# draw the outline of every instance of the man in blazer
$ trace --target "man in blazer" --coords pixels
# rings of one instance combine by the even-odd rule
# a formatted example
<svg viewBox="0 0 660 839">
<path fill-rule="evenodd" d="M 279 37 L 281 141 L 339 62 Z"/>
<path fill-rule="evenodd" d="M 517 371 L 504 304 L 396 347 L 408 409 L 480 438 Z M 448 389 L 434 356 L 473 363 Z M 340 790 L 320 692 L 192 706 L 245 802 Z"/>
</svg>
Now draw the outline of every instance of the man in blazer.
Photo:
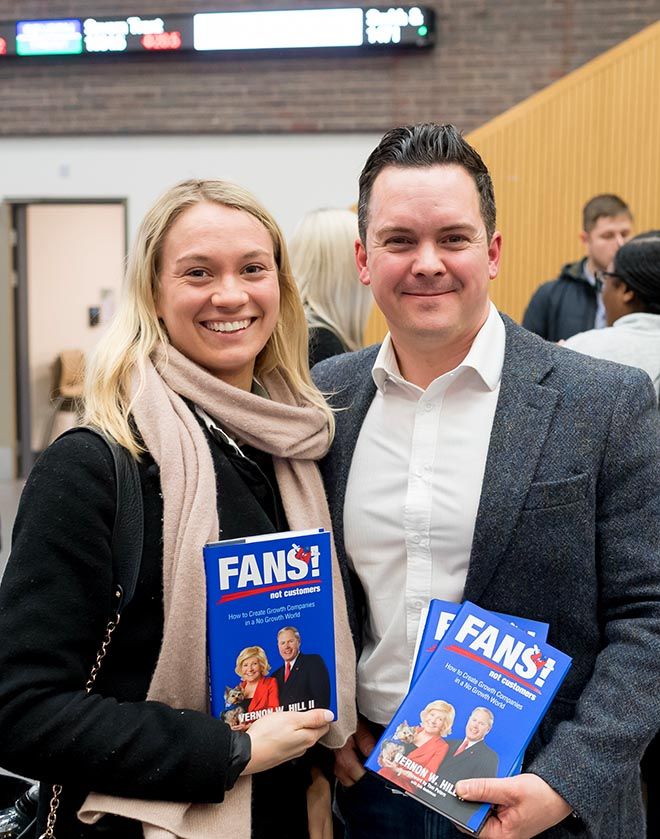
<svg viewBox="0 0 660 839">
<path fill-rule="evenodd" d="M 466 724 L 464 738 L 459 738 L 448 740 L 448 751 L 442 763 L 441 769 L 438 773 L 440 777 L 455 783 L 462 778 L 473 777 L 496 777 L 498 767 L 498 757 L 495 751 L 485 743 L 485 738 L 490 731 L 494 721 L 494 716 L 490 709 L 481 706 L 473 709 Z M 465 772 L 468 766 L 470 775 Z"/>
<path fill-rule="evenodd" d="M 390 130 L 368 159 L 360 179 L 358 262 L 361 282 L 370 286 L 390 330 L 382 345 L 324 361 L 314 369 L 314 380 L 337 408 L 334 446 L 322 465 L 358 654 L 358 707 L 363 718 L 355 736 L 337 756 L 338 800 L 350 839 L 412 835 L 436 839 L 461 836 L 451 823 L 364 774 L 361 761 L 405 694 L 420 612 L 430 597 L 473 601 L 488 609 L 549 622 L 549 642 L 573 657 L 573 666 L 527 751 L 521 776 L 458 782 L 460 797 L 499 804 L 483 828 L 481 839 L 526 839 L 531 836 L 624 839 L 645 834 L 638 766 L 643 751 L 660 724 L 660 432 L 652 385 L 643 372 L 578 355 L 534 336 L 494 310 L 487 291 L 498 272 L 502 236 L 496 230 L 492 182 L 483 161 L 452 126 L 423 125 Z"/>
<path fill-rule="evenodd" d="M 320 655 L 300 653 L 301 637 L 296 627 L 286 626 L 278 632 L 278 648 L 284 664 L 272 674 L 277 683 L 280 704 L 287 708 L 298 703 L 305 703 L 305 707 L 301 707 L 294 710 L 308 710 L 312 708 L 329 708 L 330 700 L 330 684 L 328 670 Z"/>
</svg>

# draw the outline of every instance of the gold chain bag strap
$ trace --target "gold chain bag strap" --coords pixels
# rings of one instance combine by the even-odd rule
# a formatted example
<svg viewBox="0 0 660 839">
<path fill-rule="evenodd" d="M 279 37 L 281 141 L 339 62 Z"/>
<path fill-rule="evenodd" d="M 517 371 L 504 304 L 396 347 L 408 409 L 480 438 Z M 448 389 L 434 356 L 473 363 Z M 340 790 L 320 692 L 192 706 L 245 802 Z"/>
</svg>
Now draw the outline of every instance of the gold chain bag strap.
<svg viewBox="0 0 660 839">
<path fill-rule="evenodd" d="M 140 479 L 136 461 L 125 449 L 106 437 L 103 433 L 92 427 L 81 427 L 68 430 L 62 436 L 79 432 L 93 433 L 105 441 L 113 455 L 116 484 L 116 510 L 112 536 L 113 575 L 115 582 L 115 613 L 109 621 L 85 686 L 85 694 L 91 693 L 111 641 L 112 636 L 120 621 L 122 611 L 133 597 L 140 567 L 143 542 L 143 506 Z M 53 784 L 45 832 L 39 835 L 39 839 L 56 839 L 54 833 L 62 788 L 61 784 Z"/>
</svg>

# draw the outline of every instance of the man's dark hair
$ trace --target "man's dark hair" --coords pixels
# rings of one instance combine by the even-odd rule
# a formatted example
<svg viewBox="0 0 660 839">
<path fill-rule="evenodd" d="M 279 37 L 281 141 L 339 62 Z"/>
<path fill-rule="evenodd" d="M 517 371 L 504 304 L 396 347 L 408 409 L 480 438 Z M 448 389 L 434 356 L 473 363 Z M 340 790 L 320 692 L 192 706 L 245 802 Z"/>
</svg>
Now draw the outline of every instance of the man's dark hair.
<svg viewBox="0 0 660 839">
<path fill-rule="evenodd" d="M 617 252 L 614 258 L 614 274 L 630 288 L 634 291 L 638 301 L 645 311 L 655 314 L 660 314 L 660 230 L 651 230 L 635 237 L 622 246 Z"/>
<path fill-rule="evenodd" d="M 478 152 L 468 144 L 454 125 L 427 123 L 395 128 L 387 132 L 367 160 L 359 179 L 358 221 L 360 239 L 365 242 L 370 197 L 374 182 L 383 169 L 390 166 L 401 167 L 430 167 L 436 165 L 455 164 L 463 167 L 473 178 L 479 197 L 480 211 L 489 239 L 495 231 L 496 213 L 493 185 L 489 172 Z"/>
<path fill-rule="evenodd" d="M 599 218 L 604 217 L 613 217 L 625 214 L 632 218 L 632 214 L 628 206 L 621 198 L 614 194 L 600 194 L 590 199 L 585 205 L 583 209 L 583 230 L 588 233 L 594 228 Z"/>
</svg>

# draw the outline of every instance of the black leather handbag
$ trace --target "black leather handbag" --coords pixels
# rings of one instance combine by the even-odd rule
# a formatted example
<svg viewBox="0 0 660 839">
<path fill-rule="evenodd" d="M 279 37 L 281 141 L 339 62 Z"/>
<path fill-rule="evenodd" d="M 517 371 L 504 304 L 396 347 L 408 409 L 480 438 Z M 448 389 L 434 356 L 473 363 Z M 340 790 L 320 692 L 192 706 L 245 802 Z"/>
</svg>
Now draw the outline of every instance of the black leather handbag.
<svg viewBox="0 0 660 839">
<path fill-rule="evenodd" d="M 143 546 L 143 502 L 138 468 L 135 460 L 126 449 L 109 439 L 99 430 L 89 426 L 71 428 L 60 436 L 78 433 L 82 430 L 93 433 L 105 441 L 113 455 L 117 490 L 116 511 L 112 537 L 112 554 L 115 597 L 115 608 L 108 622 L 85 688 L 87 693 L 91 692 L 114 632 L 120 620 L 121 614 L 133 597 L 139 573 Z M 2 812 L 9 824 L 15 814 L 16 830 L 2 835 L 7 839 L 31 839 L 35 836 L 38 798 L 34 792 L 30 796 L 22 795 L 13 806 Z M 55 839 L 55 827 L 62 785 L 54 784 L 52 789 L 46 829 L 38 839 Z"/>
</svg>

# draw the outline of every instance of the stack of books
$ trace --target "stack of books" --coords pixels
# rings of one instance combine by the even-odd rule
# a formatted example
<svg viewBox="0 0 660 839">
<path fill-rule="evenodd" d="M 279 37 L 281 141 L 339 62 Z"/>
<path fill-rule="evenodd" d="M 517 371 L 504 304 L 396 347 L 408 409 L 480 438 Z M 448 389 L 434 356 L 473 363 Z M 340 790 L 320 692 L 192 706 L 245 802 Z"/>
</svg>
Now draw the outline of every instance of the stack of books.
<svg viewBox="0 0 660 839">
<path fill-rule="evenodd" d="M 365 765 L 384 780 L 455 822 L 467 831 L 477 834 L 486 820 L 491 805 L 464 801 L 455 794 L 457 781 L 470 778 L 505 777 L 519 773 L 526 748 L 567 673 L 572 659 L 546 643 L 548 625 L 524 618 L 493 613 L 468 602 L 459 605 L 433 599 L 420 631 L 409 691 Z"/>
</svg>

